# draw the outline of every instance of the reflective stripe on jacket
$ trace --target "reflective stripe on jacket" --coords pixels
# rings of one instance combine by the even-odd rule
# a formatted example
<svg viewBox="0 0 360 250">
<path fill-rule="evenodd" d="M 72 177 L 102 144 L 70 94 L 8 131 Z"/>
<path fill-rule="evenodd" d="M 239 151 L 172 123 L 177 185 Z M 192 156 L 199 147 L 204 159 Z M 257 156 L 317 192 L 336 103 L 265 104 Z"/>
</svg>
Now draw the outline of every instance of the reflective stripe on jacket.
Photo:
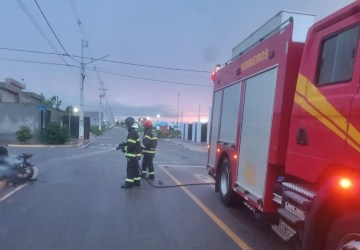
<svg viewBox="0 0 360 250">
<path fill-rule="evenodd" d="M 144 134 L 142 144 L 142 152 L 144 153 L 155 154 L 156 151 L 155 150 L 157 145 L 157 141 L 158 139 L 156 133 L 153 129 L 149 128 L 148 128 L 144 130 Z"/>
<path fill-rule="evenodd" d="M 141 156 L 140 143 L 140 139 L 137 131 L 135 128 L 131 128 L 127 131 L 129 131 L 126 141 L 126 148 L 125 146 L 126 156 L 128 158 L 134 158 L 139 157 Z"/>
</svg>

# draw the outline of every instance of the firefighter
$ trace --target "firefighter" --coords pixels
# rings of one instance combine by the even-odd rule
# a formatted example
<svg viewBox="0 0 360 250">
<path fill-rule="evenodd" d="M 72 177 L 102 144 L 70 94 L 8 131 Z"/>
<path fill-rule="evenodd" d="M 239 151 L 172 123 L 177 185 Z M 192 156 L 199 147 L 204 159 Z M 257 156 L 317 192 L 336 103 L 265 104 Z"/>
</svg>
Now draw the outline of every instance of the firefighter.
<svg viewBox="0 0 360 250">
<path fill-rule="evenodd" d="M 121 149 L 125 154 L 127 159 L 127 176 L 124 184 L 120 187 L 125 188 L 130 188 L 134 186 L 140 186 L 140 169 L 139 160 L 141 155 L 140 140 L 138 133 L 135 127 L 136 127 L 135 119 L 132 117 L 127 117 L 124 122 L 128 131 L 128 133 L 126 141 L 118 146 L 117 149 Z"/>
<path fill-rule="evenodd" d="M 156 132 L 153 128 L 152 123 L 150 120 L 145 120 L 143 124 L 144 129 L 144 133 L 142 143 L 142 152 L 143 156 L 142 167 L 142 177 L 145 178 L 147 173 L 148 175 L 148 179 L 154 180 L 155 178 L 153 160 L 156 152 L 155 151 L 157 144 L 157 137 Z"/>
</svg>

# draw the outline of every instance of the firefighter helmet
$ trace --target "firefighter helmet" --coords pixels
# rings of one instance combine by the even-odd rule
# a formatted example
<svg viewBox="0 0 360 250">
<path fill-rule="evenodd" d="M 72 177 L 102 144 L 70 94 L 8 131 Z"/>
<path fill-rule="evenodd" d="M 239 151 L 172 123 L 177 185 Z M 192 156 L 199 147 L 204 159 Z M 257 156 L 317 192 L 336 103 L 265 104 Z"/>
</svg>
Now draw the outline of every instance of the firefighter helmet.
<svg viewBox="0 0 360 250">
<path fill-rule="evenodd" d="M 152 126 L 152 122 L 149 120 L 145 120 L 143 123 L 143 127 L 146 128 L 151 128 Z"/>
<path fill-rule="evenodd" d="M 127 117 L 124 122 L 126 126 L 128 129 L 132 127 L 135 122 L 135 119 L 132 117 Z"/>
</svg>

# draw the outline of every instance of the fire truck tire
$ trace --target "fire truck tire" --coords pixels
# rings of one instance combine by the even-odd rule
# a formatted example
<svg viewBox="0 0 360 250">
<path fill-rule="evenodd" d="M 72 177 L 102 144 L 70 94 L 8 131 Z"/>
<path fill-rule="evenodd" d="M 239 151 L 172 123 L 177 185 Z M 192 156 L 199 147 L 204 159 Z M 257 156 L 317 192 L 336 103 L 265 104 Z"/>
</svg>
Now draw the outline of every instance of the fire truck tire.
<svg viewBox="0 0 360 250">
<path fill-rule="evenodd" d="M 352 213 L 347 213 L 341 216 L 331 225 L 328 236 L 327 235 L 326 245 L 325 249 L 329 250 L 344 249 L 358 249 L 356 248 L 351 248 L 351 244 L 360 244 L 360 212 L 354 212 Z"/>
<path fill-rule="evenodd" d="M 232 176 L 230 164 L 229 160 L 226 157 L 222 162 L 220 170 L 219 183 L 220 189 L 219 187 L 221 201 L 226 205 L 228 206 L 233 205 L 235 197 L 234 199 L 235 194 L 232 190 L 231 184 Z"/>
</svg>

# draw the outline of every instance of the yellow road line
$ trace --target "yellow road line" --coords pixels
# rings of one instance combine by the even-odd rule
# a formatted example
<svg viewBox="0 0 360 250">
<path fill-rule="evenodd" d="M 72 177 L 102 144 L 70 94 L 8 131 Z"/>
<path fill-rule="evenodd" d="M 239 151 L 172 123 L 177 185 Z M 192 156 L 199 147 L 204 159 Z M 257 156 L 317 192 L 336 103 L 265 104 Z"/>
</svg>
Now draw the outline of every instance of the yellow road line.
<svg viewBox="0 0 360 250">
<path fill-rule="evenodd" d="M 245 250 L 251 250 L 251 248 L 238 236 L 218 217 L 203 203 L 186 187 L 182 186 L 180 188 L 205 212 L 229 237 L 242 249 Z M 167 170 L 163 167 L 161 169 L 178 185 L 182 185 L 182 183 Z"/>
</svg>

